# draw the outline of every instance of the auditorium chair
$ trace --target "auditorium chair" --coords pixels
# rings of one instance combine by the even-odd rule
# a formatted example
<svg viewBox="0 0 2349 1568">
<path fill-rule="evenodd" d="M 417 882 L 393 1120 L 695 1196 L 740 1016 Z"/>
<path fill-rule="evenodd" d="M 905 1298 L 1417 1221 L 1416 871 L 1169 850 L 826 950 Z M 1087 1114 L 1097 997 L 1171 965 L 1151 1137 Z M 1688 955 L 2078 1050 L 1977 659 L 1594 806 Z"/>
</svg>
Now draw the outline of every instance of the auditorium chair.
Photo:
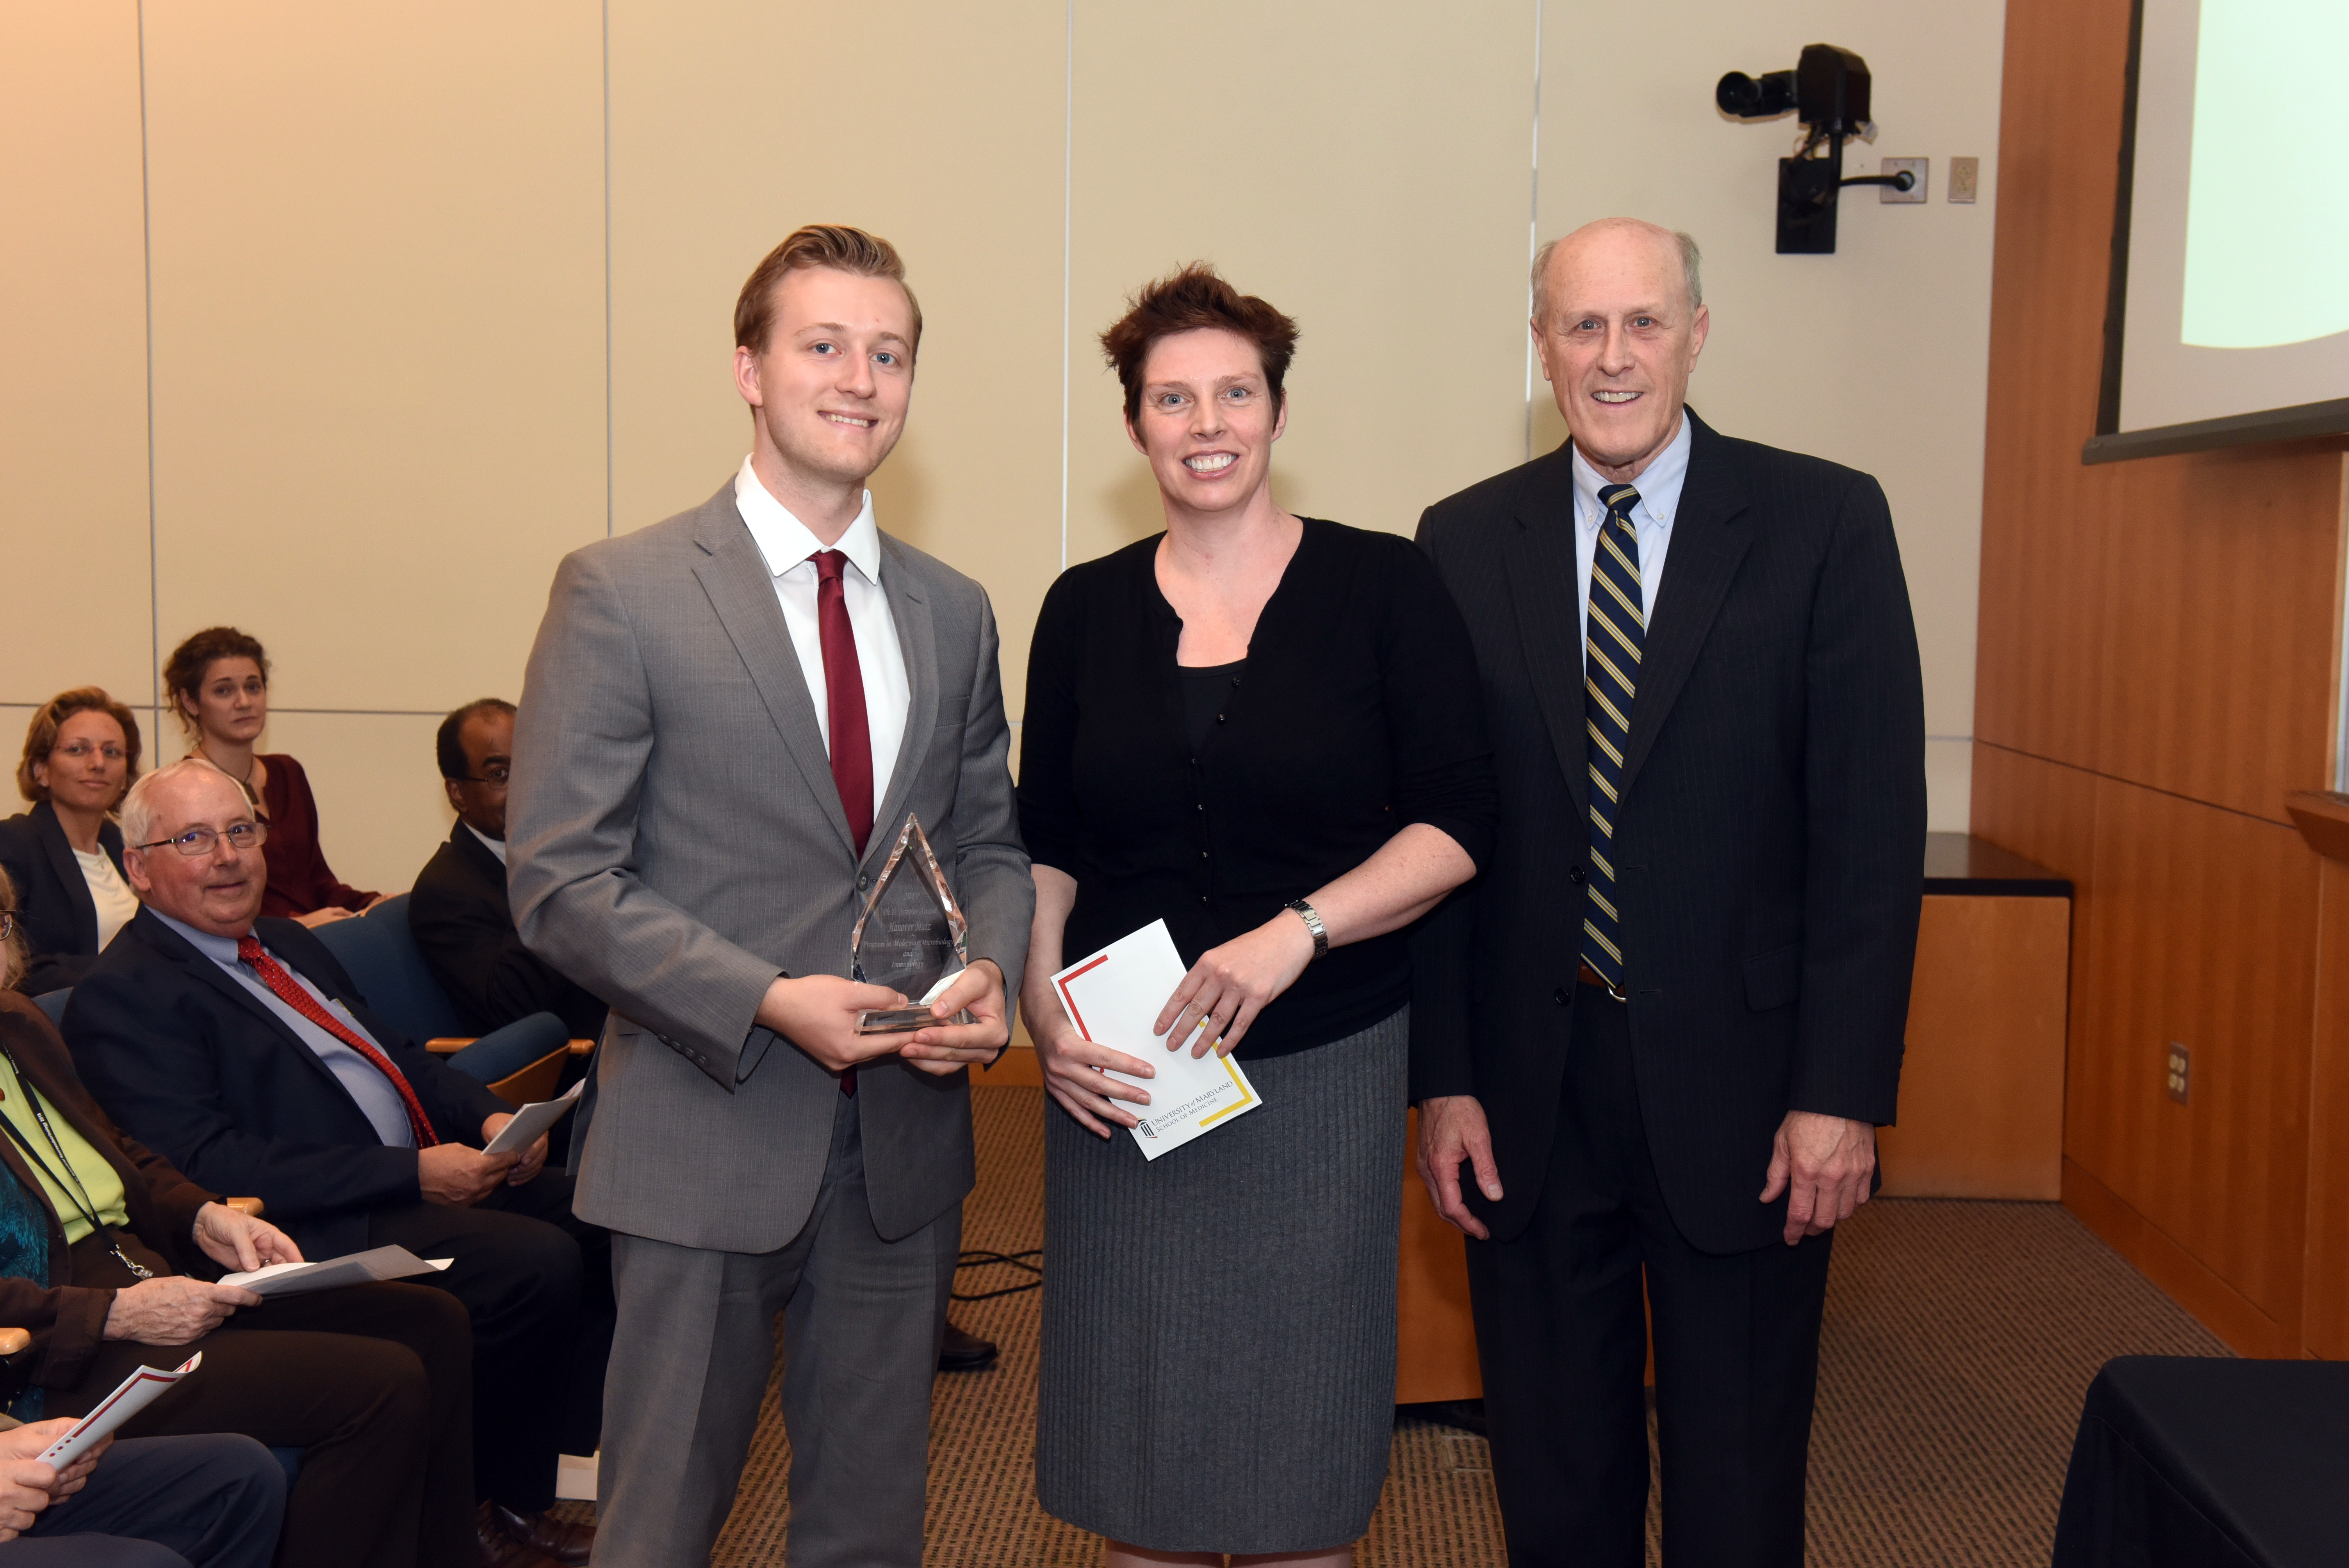
<svg viewBox="0 0 2349 1568">
<path fill-rule="evenodd" d="M 569 1039 L 559 1018 L 551 1013 L 536 1013 L 480 1037 L 461 1035 L 462 1020 L 424 959 L 407 922 L 408 893 L 384 899 L 359 917 L 324 924 L 315 932 L 349 975 L 368 1005 L 393 1028 L 450 1059 L 450 1066 L 482 1082 L 511 1104 L 519 1105 L 552 1097 L 566 1054 L 586 1054 L 593 1041 Z"/>
</svg>

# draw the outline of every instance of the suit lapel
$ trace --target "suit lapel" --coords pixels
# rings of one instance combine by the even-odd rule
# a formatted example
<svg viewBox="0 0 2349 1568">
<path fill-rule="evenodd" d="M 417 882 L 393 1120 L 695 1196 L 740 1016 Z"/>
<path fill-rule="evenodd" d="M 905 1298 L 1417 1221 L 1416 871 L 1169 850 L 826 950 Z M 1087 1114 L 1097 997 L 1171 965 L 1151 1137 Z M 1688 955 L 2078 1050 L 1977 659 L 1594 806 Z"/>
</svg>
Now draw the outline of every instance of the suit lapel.
<svg viewBox="0 0 2349 1568">
<path fill-rule="evenodd" d="M 295 1053 L 295 1057 L 348 1100 L 348 1092 L 324 1061 L 287 1025 L 220 966 L 143 909 L 131 925 L 153 949 L 267 1026 Z"/>
<path fill-rule="evenodd" d="M 1542 468 L 1534 486 L 1519 501 L 1516 532 L 1507 544 L 1508 587 L 1527 666 L 1561 770 L 1568 783 L 1578 819 L 1588 812 L 1588 765 L 1585 735 L 1584 675 L 1577 600 L 1579 582 L 1568 449 L 1562 446 Z"/>
<path fill-rule="evenodd" d="M 886 798 L 877 805 L 864 859 L 885 855 L 900 827 L 935 729 L 941 697 L 936 664 L 935 624 L 923 590 L 902 558 L 901 546 L 888 535 L 883 533 L 881 586 L 889 607 L 908 679 L 909 703 L 899 751 L 892 770 Z M 925 832 L 934 831 L 936 824 L 925 823 Z"/>
<path fill-rule="evenodd" d="M 1688 676 L 1752 539 L 1752 531 L 1739 523 L 1747 503 L 1715 435 L 1689 411 L 1693 434 L 1689 466 L 1672 530 L 1664 575 L 1650 616 L 1620 789 L 1628 800 L 1639 772 Z"/>
<path fill-rule="evenodd" d="M 709 556 L 695 566 L 696 574 L 756 687 L 778 733 L 845 851 L 853 851 L 853 842 L 806 679 L 774 593 L 773 579 L 748 528 L 734 508 L 730 485 L 705 505 L 695 538 Z"/>
<path fill-rule="evenodd" d="M 44 801 L 35 807 L 34 813 L 40 820 L 40 841 L 65 895 L 75 908 L 78 927 L 93 945 L 97 940 L 98 923 L 95 903 L 78 861 L 50 803 Z"/>
</svg>

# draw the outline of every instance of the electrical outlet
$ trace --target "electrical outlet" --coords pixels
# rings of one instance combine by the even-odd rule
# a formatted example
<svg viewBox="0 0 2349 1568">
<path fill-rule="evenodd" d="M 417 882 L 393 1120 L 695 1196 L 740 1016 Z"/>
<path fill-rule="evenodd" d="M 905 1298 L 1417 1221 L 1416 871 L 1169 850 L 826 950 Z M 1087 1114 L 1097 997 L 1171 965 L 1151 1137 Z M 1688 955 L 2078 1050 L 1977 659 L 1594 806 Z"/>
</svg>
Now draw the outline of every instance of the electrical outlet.
<svg viewBox="0 0 2349 1568">
<path fill-rule="evenodd" d="M 1958 157 L 1951 160 L 1947 201 L 1953 203 L 1971 204 L 1976 202 L 1980 166 L 1979 157 Z"/>
<path fill-rule="evenodd" d="M 1884 204 L 1922 203 L 1927 201 L 1930 160 L 1922 158 L 1885 158 L 1880 160 L 1880 174 L 1890 177 L 1905 171 L 1915 177 L 1911 189 L 1903 191 L 1891 185 L 1878 186 L 1880 202 Z"/>
<path fill-rule="evenodd" d="M 2188 1047 L 2174 1040 L 2168 1045 L 2167 1089 L 2169 1098 L 2181 1105 L 2189 1103 L 2190 1082 L 2190 1053 Z"/>
</svg>

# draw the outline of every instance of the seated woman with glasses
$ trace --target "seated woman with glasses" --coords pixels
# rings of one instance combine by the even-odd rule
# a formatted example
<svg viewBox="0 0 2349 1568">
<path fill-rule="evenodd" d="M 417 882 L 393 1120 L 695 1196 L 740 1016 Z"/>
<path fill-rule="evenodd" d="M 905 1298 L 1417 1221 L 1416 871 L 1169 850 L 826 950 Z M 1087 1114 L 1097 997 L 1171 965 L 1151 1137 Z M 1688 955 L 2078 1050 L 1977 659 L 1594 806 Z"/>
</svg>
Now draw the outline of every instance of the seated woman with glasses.
<svg viewBox="0 0 2349 1568">
<path fill-rule="evenodd" d="M 29 995 L 68 987 L 80 980 L 97 956 L 137 912 L 138 902 L 122 875 L 122 835 L 109 816 L 137 775 L 141 748 L 140 732 L 130 710 L 94 686 L 64 692 L 36 711 L 26 734 L 16 781 L 32 810 L 0 822 L 0 865 L 22 892 L 17 923 L 28 958 L 18 986 Z"/>
<path fill-rule="evenodd" d="M 385 895 L 351 888 L 334 875 L 320 849 L 317 806 L 301 764 L 289 754 L 258 754 L 254 748 L 266 725 L 269 664 L 260 642 L 233 627 L 212 627 L 194 634 L 176 648 L 161 672 L 182 725 L 196 737 L 191 752 L 238 781 L 269 826 L 265 854 L 268 881 L 262 915 L 292 918 L 311 928 L 365 911 Z"/>
</svg>

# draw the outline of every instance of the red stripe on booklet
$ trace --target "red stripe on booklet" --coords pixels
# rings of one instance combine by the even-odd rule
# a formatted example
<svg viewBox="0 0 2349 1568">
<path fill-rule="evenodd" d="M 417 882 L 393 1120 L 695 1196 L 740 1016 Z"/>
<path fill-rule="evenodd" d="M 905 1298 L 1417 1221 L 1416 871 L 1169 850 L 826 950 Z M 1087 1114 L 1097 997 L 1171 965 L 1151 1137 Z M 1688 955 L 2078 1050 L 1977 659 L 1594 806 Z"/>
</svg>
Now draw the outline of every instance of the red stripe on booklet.
<svg viewBox="0 0 2349 1568">
<path fill-rule="evenodd" d="M 1091 1043 L 1092 1038 L 1075 1003 L 1071 986 L 1073 981 L 1107 962 L 1110 954 L 1103 953 L 1088 963 L 1071 972 L 1057 983 L 1065 1006 L 1081 1034 Z"/>
</svg>

